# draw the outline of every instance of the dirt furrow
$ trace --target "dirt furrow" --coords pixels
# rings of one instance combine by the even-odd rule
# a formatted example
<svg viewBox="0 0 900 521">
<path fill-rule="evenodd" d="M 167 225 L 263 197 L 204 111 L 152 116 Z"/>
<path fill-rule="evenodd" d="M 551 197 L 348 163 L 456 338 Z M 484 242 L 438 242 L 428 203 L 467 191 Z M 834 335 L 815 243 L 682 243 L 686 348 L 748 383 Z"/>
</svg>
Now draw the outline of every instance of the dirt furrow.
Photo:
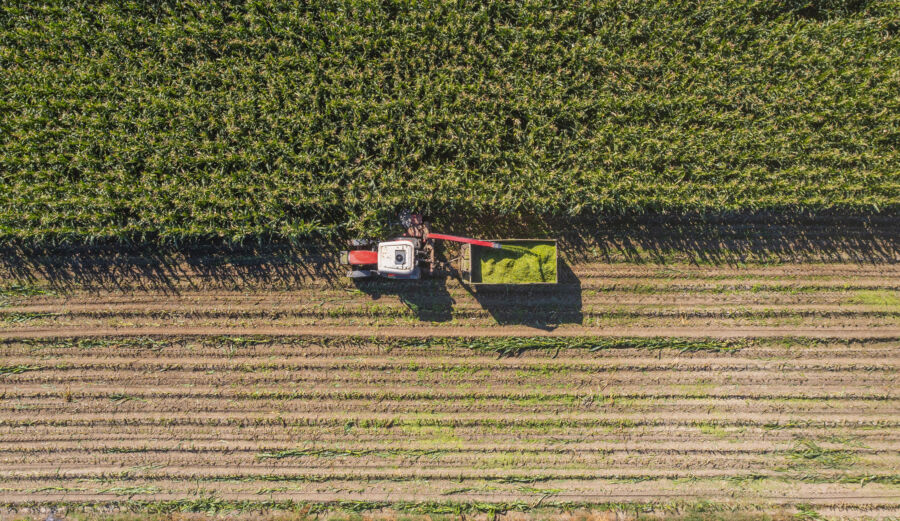
<svg viewBox="0 0 900 521">
<path fill-rule="evenodd" d="M 243 336 L 254 335 L 277 336 L 328 336 L 339 337 L 358 336 L 380 338 L 465 337 L 505 337 L 531 336 L 578 337 L 585 336 L 615 338 L 620 337 L 654 338 L 659 337 L 698 338 L 769 338 L 802 337 L 818 339 L 900 339 L 900 327 L 821 327 L 813 328 L 800 326 L 770 327 L 747 326 L 733 327 L 587 327 L 565 326 L 549 329 L 521 325 L 485 326 L 432 326 L 428 325 L 402 326 L 339 326 L 323 324 L 291 327 L 253 326 L 198 327 L 173 324 L 166 326 L 122 325 L 117 326 L 85 327 L 74 325 L 59 327 L 39 327 L 21 326 L 0 330 L 0 339 L 38 338 L 82 338 L 164 336 Z"/>
<path fill-rule="evenodd" d="M 482 356 L 463 361 L 446 358 L 410 360 L 388 355 L 363 357 L 330 358 L 314 358 L 302 356 L 283 356 L 276 360 L 263 356 L 244 356 L 236 354 L 228 358 L 198 356 L 156 355 L 148 353 L 143 356 L 112 354 L 101 355 L 92 353 L 79 356 L 60 356 L 52 358 L 52 366 L 58 370 L 69 369 L 87 370 L 105 368 L 118 368 L 137 371 L 152 371 L 161 369 L 190 371 L 221 370 L 251 371 L 255 368 L 272 370 L 287 369 L 294 371 L 403 371 L 414 373 L 420 371 L 487 370 L 505 370 L 510 371 L 539 369 L 550 375 L 565 371 L 580 372 L 638 370 L 642 371 L 665 370 L 707 370 L 713 368 L 720 370 L 814 370 L 838 372 L 857 369 L 871 371 L 895 371 L 900 369 L 900 346 L 897 353 L 887 358 L 867 356 L 847 357 L 836 353 L 826 360 L 795 358 L 787 360 L 763 360 L 733 356 L 727 353 L 717 356 L 697 354 L 691 357 L 664 357 L 651 351 L 631 356 L 624 353 L 615 358 L 597 358 L 585 350 L 583 359 L 532 359 L 516 357 Z M 34 356 L 24 355 L 20 357 L 3 356 L 0 360 L 7 364 L 30 360 L 34 361 Z M 39 358 L 49 359 L 48 353 L 40 353 Z"/>
<path fill-rule="evenodd" d="M 554 469 L 548 473 L 537 472 L 533 469 L 467 469 L 463 473 L 456 469 L 413 469 L 390 466 L 362 469 L 358 471 L 337 471 L 320 467 L 298 466 L 273 468 L 234 466 L 164 466 L 148 465 L 133 468 L 107 465 L 96 466 L 96 473 L 92 466 L 70 465 L 56 466 L 40 465 L 26 470 L 0 470 L 0 480 L 14 481 L 60 479 L 75 480 L 90 479 L 98 474 L 118 478 L 123 481 L 133 480 L 174 479 L 198 482 L 240 482 L 253 477 L 272 482 L 326 482 L 330 480 L 351 480 L 356 481 L 436 479 L 479 479 L 489 481 L 507 481 L 522 483 L 539 483 L 546 479 L 613 479 L 635 477 L 662 479 L 685 477 L 685 473 L 677 469 L 662 467 L 639 469 L 633 468 L 611 472 L 601 469 Z M 754 475 L 744 471 L 730 471 L 726 469 L 693 470 L 694 477 L 709 478 Z M 845 470 L 823 469 L 814 476 L 824 481 L 839 481 L 848 474 Z M 758 476 L 793 477 L 805 471 L 789 471 L 781 469 L 761 471 Z"/>
<path fill-rule="evenodd" d="M 795 440 L 785 439 L 748 440 L 738 446 L 721 436 L 697 437 L 696 441 L 682 441 L 641 437 L 640 441 L 603 440 L 600 435 L 592 441 L 576 440 L 564 444 L 549 438 L 542 443 L 530 443 L 476 439 L 435 448 L 422 444 L 408 444 L 401 448 L 394 446 L 391 439 L 384 439 L 379 443 L 360 439 L 356 436 L 344 436 L 339 442 L 296 438 L 303 445 L 279 443 L 266 439 L 250 440 L 246 438 L 216 439 L 203 439 L 192 436 L 189 441 L 167 439 L 149 434 L 138 435 L 131 440 L 122 439 L 120 434 L 104 438 L 99 435 L 92 437 L 43 438 L 36 436 L 17 440 L 5 435 L 0 443 L 0 454 L 43 454 L 97 452 L 101 454 L 202 452 L 235 454 L 248 453 L 268 461 L 279 458 L 281 454 L 296 451 L 299 457 L 304 456 L 327 458 L 356 455 L 361 457 L 376 454 L 416 457 L 432 453 L 485 455 L 490 453 L 555 454 L 595 453 L 600 454 L 628 453 L 641 454 L 702 454 L 723 455 L 732 454 L 759 455 L 776 453 L 785 455 L 794 454 L 803 446 Z M 873 441 L 846 443 L 837 438 L 818 443 L 824 450 L 838 450 L 859 454 L 883 454 L 893 457 L 900 456 L 895 444 L 882 441 Z"/>
<path fill-rule="evenodd" d="M 713 367 L 708 369 L 672 371 L 649 371 L 563 372 L 558 375 L 559 380 L 551 380 L 539 371 L 494 371 L 456 375 L 422 374 L 388 374 L 377 371 L 324 375 L 320 373 L 283 371 L 238 373 L 203 371 L 185 373 L 163 369 L 158 372 L 136 372 L 111 369 L 79 372 L 50 369 L 37 369 L 5 377 L 9 385 L 42 385 L 55 386 L 58 393 L 72 392 L 73 375 L 79 376 L 76 385 L 95 386 L 115 385 L 119 394 L 134 386 L 153 386 L 170 388 L 211 384 L 224 388 L 271 389 L 289 394 L 324 387 L 346 389 L 348 393 L 361 386 L 388 386 L 399 391 L 424 387 L 431 389 L 450 386 L 462 392 L 475 386 L 479 389 L 494 392 L 507 387 L 528 385 L 546 392 L 568 392 L 588 396 L 617 396 L 619 386 L 631 386 L 642 380 L 645 386 L 664 387 L 660 395 L 729 393 L 740 396 L 742 386 L 791 387 L 793 392 L 819 387 L 823 392 L 839 395 L 859 387 L 873 395 L 894 395 L 897 378 L 896 371 L 874 371 L 856 370 L 843 372 L 821 371 L 720 371 Z M 483 383 L 489 373 L 492 381 Z M 670 386 L 676 386 L 675 390 L 664 390 Z"/>
<path fill-rule="evenodd" d="M 195 306 L 187 307 L 161 306 L 129 307 L 102 307 L 94 310 L 65 306 L 36 306 L 0 309 L 0 321 L 14 323 L 24 317 L 56 317 L 79 321 L 119 318 L 124 319 L 220 320 L 225 319 L 263 320 L 346 319 L 384 319 L 416 316 L 416 310 L 402 305 L 338 305 L 333 307 L 303 306 L 259 309 Z M 646 319 L 679 317 L 696 318 L 855 318 L 861 320 L 871 318 L 895 319 L 900 317 L 900 311 L 879 305 L 833 304 L 829 305 L 757 303 L 734 303 L 682 305 L 663 303 L 617 303 L 610 305 L 586 302 L 578 313 L 583 317 Z M 456 306 L 451 315 L 458 319 L 485 319 L 493 315 L 479 306 Z M 551 303 L 534 302 L 520 307 L 515 311 L 523 316 L 544 314 L 548 307 L 558 307 Z"/>
<path fill-rule="evenodd" d="M 415 362 L 456 363 L 498 358 L 497 353 L 467 346 L 468 338 L 439 338 L 367 342 L 352 338 L 344 344 L 338 339 L 260 337 L 256 343 L 229 343 L 227 336 L 216 343 L 201 337 L 153 339 L 148 337 L 133 339 L 119 337 L 115 339 L 61 339 L 44 342 L 7 340 L 2 344 L 2 356 L 40 357 L 46 359 L 62 356 L 76 357 L 89 355 L 99 359 L 110 357 L 194 357 L 227 361 L 238 357 L 266 357 L 280 359 L 290 357 L 312 359 L 355 359 L 362 360 L 387 357 Z M 732 343 L 727 355 L 737 359 L 774 360 L 837 358 L 897 358 L 900 340 L 876 340 L 840 342 L 818 340 L 814 341 L 787 338 L 766 340 L 744 340 Z M 558 347 L 537 345 L 514 354 L 517 360 L 538 362 L 556 361 L 647 356 L 648 349 L 625 344 L 602 346 L 585 353 L 592 340 L 587 340 L 585 348 L 567 348 L 563 338 Z M 656 357 L 663 359 L 688 359 L 708 356 L 708 352 L 661 347 L 651 350 Z"/>
<path fill-rule="evenodd" d="M 857 402 L 882 402 L 900 400 L 900 394 L 886 383 L 884 392 L 873 392 L 872 385 L 856 388 L 837 386 L 833 390 L 820 386 L 811 391 L 793 386 L 767 386 L 730 385 L 726 390 L 706 382 L 692 388 L 673 390 L 669 386 L 660 387 L 644 384 L 632 386 L 617 385 L 615 393 L 565 391 L 568 382 L 540 381 L 540 391 L 523 392 L 520 387 L 491 385 L 489 390 L 476 391 L 466 390 L 453 391 L 451 382 L 444 383 L 437 389 L 431 386 L 416 386 L 395 388 L 388 392 L 379 387 L 365 386 L 334 389 L 333 380 L 323 381 L 319 386 L 298 388 L 293 383 L 279 389 L 269 385 L 265 391 L 250 391 L 202 385 L 209 379 L 201 379 L 189 389 L 154 388 L 146 389 L 134 385 L 133 377 L 125 374 L 120 385 L 85 385 L 83 380 L 62 389 L 49 389 L 45 383 L 9 386 L 5 396 L 7 401 L 52 402 L 61 398 L 79 402 L 102 399 L 111 400 L 113 396 L 122 395 L 126 382 L 131 382 L 126 396 L 146 400 L 182 400 L 186 399 L 242 401 L 262 403 L 273 400 L 340 400 L 345 399 L 391 401 L 424 400 L 456 401 L 465 400 L 495 400 L 524 401 L 536 403 L 569 403 L 591 401 L 604 398 L 624 400 L 640 400 L 648 402 L 664 400 L 798 400 L 826 401 L 847 405 Z"/>
<path fill-rule="evenodd" d="M 621 447 L 633 442 L 645 446 L 669 443 L 678 443 L 700 448 L 721 443 L 733 447 L 736 441 L 743 447 L 776 445 L 794 447 L 799 440 L 812 440 L 825 448 L 838 443 L 846 448 L 892 446 L 900 439 L 900 432 L 875 429 L 866 424 L 837 426 L 826 425 L 788 424 L 755 426 L 741 425 L 732 426 L 701 422 L 695 425 L 618 425 L 601 428 L 573 425 L 561 426 L 541 425 L 533 429 L 511 430 L 491 425 L 449 426 L 402 426 L 386 429 L 379 425 L 319 425 L 301 426 L 276 424 L 238 425 L 209 427 L 193 425 L 125 425 L 109 426 L 101 431 L 90 425 L 25 425 L 0 427 L 3 443 L 48 442 L 51 448 L 57 441 L 157 442 L 169 440 L 189 440 L 195 443 L 250 443 L 291 446 L 325 443 L 347 446 L 360 443 L 413 445 L 426 448 L 476 446 L 482 443 L 511 444 L 522 447 L 572 447 L 591 440 Z"/>
<path fill-rule="evenodd" d="M 794 413 L 787 407 L 784 412 L 769 413 L 712 411 L 708 414 L 699 415 L 695 412 L 666 412 L 657 417 L 639 412 L 626 413 L 614 412 L 600 414 L 596 412 L 534 413 L 524 417 L 520 414 L 503 415 L 475 412 L 432 413 L 423 411 L 397 412 L 356 412 L 349 414 L 341 409 L 298 414 L 286 408 L 280 411 L 264 411 L 231 413 L 226 410 L 198 413 L 191 411 L 168 411 L 164 413 L 136 411 L 94 413 L 90 412 L 69 412 L 39 417 L 27 410 L 6 411 L 0 419 L 0 426 L 41 425 L 75 426 L 94 425 L 100 428 L 109 425 L 200 425 L 214 426 L 237 425 L 380 425 L 387 429 L 396 426 L 465 426 L 484 424 L 514 428 L 550 425 L 570 425 L 612 427 L 622 424 L 631 425 L 685 425 L 760 426 L 797 425 L 820 426 L 869 425 L 875 428 L 900 428 L 900 415 L 889 412 L 860 412 L 849 410 L 835 410 L 828 413 Z"/>
<path fill-rule="evenodd" d="M 231 316 L 239 314 L 253 318 L 265 317 L 275 315 L 322 316 L 337 310 L 348 316 L 411 312 L 400 298 L 375 305 L 352 298 L 336 299 L 311 303 L 308 296 L 299 296 L 293 299 L 274 301 L 261 301 L 252 298 L 234 299 L 226 301 L 166 298 L 146 301 L 101 302 L 88 298 L 81 302 L 68 299 L 55 302 L 21 303 L 1 309 L 6 316 L 16 313 L 65 313 L 75 316 L 91 317 L 117 315 L 124 316 L 158 316 L 162 314 L 187 314 L 209 316 Z M 813 313 L 840 312 L 860 314 L 890 310 L 890 306 L 876 303 L 868 304 L 856 301 L 852 292 L 804 292 L 797 294 L 761 293 L 757 291 L 744 293 L 734 292 L 712 294 L 698 297 L 688 289 L 674 294 L 599 294 L 581 297 L 581 307 L 595 312 L 651 309 L 670 312 L 689 313 L 696 311 L 732 310 L 736 307 L 750 311 L 772 310 L 787 313 Z M 491 299 L 454 299 L 453 313 L 457 316 L 480 316 L 486 313 L 482 305 L 499 305 L 509 302 L 504 297 L 498 296 Z M 542 309 L 568 303 L 555 297 L 539 298 L 531 296 L 527 304 L 516 306 L 517 310 Z M 431 302 L 426 299 L 419 299 L 418 306 L 438 305 L 441 297 L 433 297 Z"/>
<path fill-rule="evenodd" d="M 226 414 L 236 417 L 254 414 L 261 410 L 305 416 L 342 412 L 348 416 L 368 413 L 405 415 L 425 410 L 432 415 L 465 414 L 495 414 L 499 417 L 518 414 L 522 419 L 552 413 L 560 415 L 591 413 L 607 415 L 639 412 L 647 418 L 684 414 L 700 414 L 735 417 L 753 414 L 783 414 L 788 412 L 798 419 L 818 415 L 825 419 L 845 416 L 848 410 L 860 418 L 900 416 L 900 404 L 887 400 L 870 401 L 846 400 L 798 400 L 789 404 L 782 400 L 713 399 L 707 398 L 685 399 L 649 399 L 610 397 L 586 397 L 574 402 L 536 402 L 532 400 L 493 399 L 448 401 L 442 400 L 383 400 L 361 399 L 312 400 L 304 398 L 295 400 L 225 401 L 217 398 L 149 399 L 117 393 L 93 399 L 82 398 L 75 402 L 20 399 L 8 404 L 0 404 L 0 416 L 15 419 L 26 413 L 35 416 L 74 416 L 104 413 L 110 415 L 165 413 L 179 414 L 188 410 L 199 416 Z"/>
<path fill-rule="evenodd" d="M 27 454 L 1 455 L 0 466 L 7 468 L 22 467 L 37 468 L 58 466 L 62 459 L 67 465 L 94 466 L 117 466 L 123 471 L 133 467 L 155 466 L 164 467 L 193 465 L 210 468 L 226 464 L 243 467 L 245 471 L 256 468 L 278 471 L 282 468 L 300 465 L 328 470 L 335 473 L 363 473 L 385 467 L 424 471 L 432 470 L 447 476 L 467 477 L 471 471 L 493 471 L 511 468 L 539 468 L 541 473 L 552 473 L 555 469 L 578 470 L 587 473 L 600 467 L 609 475 L 637 468 L 667 468 L 683 474 L 699 470 L 716 470 L 742 472 L 768 467 L 787 468 L 796 471 L 814 472 L 825 466 L 804 464 L 790 454 L 653 454 L 641 453 L 619 454 L 558 454 L 552 453 L 530 454 L 497 452 L 483 455 L 471 454 L 437 453 L 415 456 L 388 454 L 375 454 L 364 457 L 298 457 L 289 462 L 282 460 L 274 462 L 258 461 L 252 455 L 243 453 L 215 453 L 198 451 L 194 452 L 160 452 L 103 454 L 63 453 L 53 455 L 39 454 Z M 841 457 L 852 466 L 857 475 L 896 475 L 900 459 L 879 454 L 873 455 L 841 453 Z"/>
</svg>

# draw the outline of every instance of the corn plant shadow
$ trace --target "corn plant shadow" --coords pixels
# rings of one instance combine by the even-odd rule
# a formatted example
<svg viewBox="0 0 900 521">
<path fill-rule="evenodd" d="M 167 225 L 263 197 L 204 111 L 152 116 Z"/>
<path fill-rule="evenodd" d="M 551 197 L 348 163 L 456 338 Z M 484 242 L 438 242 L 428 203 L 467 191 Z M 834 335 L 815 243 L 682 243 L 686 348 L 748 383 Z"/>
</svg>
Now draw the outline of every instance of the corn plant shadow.
<svg viewBox="0 0 900 521">
<path fill-rule="evenodd" d="M 556 237 L 569 262 L 686 263 L 739 266 L 745 263 L 821 263 L 900 264 L 900 217 L 895 212 L 874 215 L 804 214 L 785 212 L 710 216 L 688 215 L 659 215 L 581 218 L 576 220 L 502 219 L 473 215 L 468 222 L 481 224 L 468 227 L 462 222 L 435 223 L 441 231 L 489 238 L 512 237 Z M 347 270 L 337 264 L 338 251 L 346 246 L 343 241 L 273 242 L 261 239 L 255 244 L 236 245 L 211 242 L 183 246 L 150 244 L 0 245 L 0 281 L 31 283 L 62 293 L 74 289 L 102 292 L 150 291 L 175 294 L 188 290 L 211 289 L 240 291 L 289 289 L 316 284 L 337 284 L 344 280 Z M 577 321 L 579 317 L 580 286 L 558 293 L 565 310 L 560 319 L 509 307 L 505 302 L 507 289 L 478 289 L 470 292 L 492 316 L 505 323 L 525 323 L 531 317 L 550 325 L 556 320 Z M 424 307 L 423 315 L 447 321 L 452 313 L 452 300 L 440 280 L 400 292 L 411 308 Z M 567 288 L 566 275 L 561 267 L 559 288 Z"/>
<path fill-rule="evenodd" d="M 581 283 L 566 261 L 560 258 L 557 266 L 558 284 L 526 285 L 472 285 L 460 280 L 461 284 L 498 325 L 522 325 L 547 331 L 551 331 L 564 324 L 582 324 L 583 320 Z"/>
<path fill-rule="evenodd" d="M 610 215 L 583 216 L 576 219 L 531 218 L 501 219 L 475 215 L 470 218 L 471 225 L 452 223 L 445 228 L 448 233 L 483 235 L 488 238 L 507 237 L 555 237 L 571 262 L 619 262 L 664 264 L 674 262 L 736 266 L 748 263 L 821 263 L 844 262 L 863 264 L 900 263 L 900 216 L 895 211 L 876 214 L 855 214 L 836 212 L 809 213 L 786 207 L 783 211 L 728 213 L 714 215 L 691 213 L 620 216 Z"/>
<path fill-rule="evenodd" d="M 700 218 L 691 215 L 666 218 L 652 216 L 639 219 L 610 218 L 598 219 L 590 226 L 579 226 L 564 233 L 563 241 L 577 260 L 664 264 L 678 261 L 697 264 L 738 266 L 747 263 L 824 263 L 845 262 L 861 264 L 897 263 L 900 259 L 900 230 L 897 219 L 887 215 L 868 216 L 860 215 L 791 215 L 747 214 L 749 215 Z"/>
<path fill-rule="evenodd" d="M 180 247 L 160 247 L 149 244 L 128 245 L 12 246 L 0 248 L 0 278 L 25 283 L 38 283 L 61 293 L 75 289 L 103 292 L 151 291 L 174 294 L 187 290 L 207 289 L 240 290 L 251 288 L 286 289 L 316 281 L 333 281 L 345 274 L 336 264 L 338 249 L 327 244 L 272 244 L 261 246 L 239 246 L 223 244 L 205 244 Z"/>
</svg>

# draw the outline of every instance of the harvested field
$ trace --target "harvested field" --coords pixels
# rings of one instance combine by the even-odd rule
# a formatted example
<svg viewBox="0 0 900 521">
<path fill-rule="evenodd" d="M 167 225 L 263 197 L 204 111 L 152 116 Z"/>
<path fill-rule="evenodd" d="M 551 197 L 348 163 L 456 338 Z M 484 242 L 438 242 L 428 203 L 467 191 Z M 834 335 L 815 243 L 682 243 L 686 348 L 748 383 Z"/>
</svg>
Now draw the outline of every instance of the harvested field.
<svg viewBox="0 0 900 521">
<path fill-rule="evenodd" d="M 0 489 L 6 517 L 51 505 L 74 510 L 159 512 L 338 509 L 356 511 L 389 508 L 409 514 L 522 512 L 539 517 L 542 509 L 583 508 L 624 513 L 709 512 L 725 515 L 820 515 L 850 518 L 885 518 L 900 514 L 900 260 L 889 239 L 868 262 L 853 260 L 853 250 L 834 250 L 832 258 L 811 260 L 807 249 L 770 263 L 753 257 L 741 262 L 700 262 L 672 257 L 662 264 L 586 253 L 563 259 L 559 286 L 480 291 L 450 276 L 416 283 L 377 282 L 355 285 L 340 278 L 326 253 L 302 254 L 295 264 L 272 252 L 178 257 L 178 262 L 142 254 L 21 255 L 0 261 Z"/>
<path fill-rule="evenodd" d="M 552 330 L 554 335 L 675 336 L 882 336 L 900 336 L 900 303 L 897 296 L 900 264 L 865 266 L 851 264 L 732 267 L 707 267 L 684 264 L 644 265 L 593 263 L 575 265 L 558 286 L 522 289 L 474 288 L 455 280 L 434 280 L 413 284 L 394 281 L 363 282 L 355 286 L 338 280 L 331 284 L 316 280 L 289 288 L 220 287 L 221 282 L 186 277 L 169 287 L 145 288 L 125 282 L 112 293 L 91 288 L 57 292 L 36 281 L 37 294 L 8 296 L 11 305 L 0 308 L 0 336 L 201 333 L 317 334 L 321 333 L 401 335 L 519 335 Z"/>
<path fill-rule="evenodd" d="M 733 506 L 810 504 L 818 507 L 891 512 L 898 507 L 900 400 L 896 385 L 898 340 L 769 340 L 711 341 L 642 347 L 640 339 L 617 346 L 576 346 L 563 340 L 505 355 L 494 350 L 496 339 L 476 345 L 462 338 L 383 339 L 336 337 L 173 337 L 7 340 L 3 346 L 4 395 L 0 405 L 0 479 L 7 504 L 27 504 L 39 494 L 43 501 L 79 502 L 182 499 L 209 493 L 226 500 L 538 502 L 672 502 L 700 498 Z"/>
</svg>

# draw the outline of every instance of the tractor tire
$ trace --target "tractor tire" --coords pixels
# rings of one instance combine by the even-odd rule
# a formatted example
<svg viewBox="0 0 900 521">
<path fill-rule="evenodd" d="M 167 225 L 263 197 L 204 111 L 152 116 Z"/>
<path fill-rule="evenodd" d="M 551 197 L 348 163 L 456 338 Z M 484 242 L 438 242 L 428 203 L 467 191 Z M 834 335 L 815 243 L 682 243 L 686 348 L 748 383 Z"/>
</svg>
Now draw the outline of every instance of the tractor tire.
<svg viewBox="0 0 900 521">
<path fill-rule="evenodd" d="M 369 239 L 352 239 L 350 242 L 351 246 L 356 247 L 367 247 L 373 245 L 376 241 Z"/>
<path fill-rule="evenodd" d="M 363 279 L 370 278 L 374 276 L 374 272 L 370 270 L 353 270 L 348 273 L 348 277 L 352 279 Z"/>
</svg>

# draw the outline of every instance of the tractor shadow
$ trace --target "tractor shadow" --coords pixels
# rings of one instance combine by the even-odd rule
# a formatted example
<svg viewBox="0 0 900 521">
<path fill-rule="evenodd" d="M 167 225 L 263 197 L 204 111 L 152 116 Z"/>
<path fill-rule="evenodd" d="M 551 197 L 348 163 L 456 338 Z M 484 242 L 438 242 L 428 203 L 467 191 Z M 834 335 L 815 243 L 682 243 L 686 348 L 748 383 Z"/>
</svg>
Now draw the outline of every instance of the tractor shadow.
<svg viewBox="0 0 900 521">
<path fill-rule="evenodd" d="M 583 323 L 582 298 L 581 282 L 566 262 L 560 258 L 557 265 L 558 283 L 545 285 L 471 285 L 460 280 L 462 286 L 499 325 L 521 325 L 547 331 L 551 331 L 562 325 Z"/>
<path fill-rule="evenodd" d="M 449 292 L 444 278 L 425 278 L 417 280 L 394 280 L 376 278 L 372 279 L 359 279 L 353 280 L 354 287 L 376 301 L 385 296 L 394 296 L 412 312 L 419 321 L 432 322 L 447 322 L 453 318 L 453 308 L 455 301 Z M 373 310 L 377 313 L 392 313 L 391 308 L 387 305 L 383 310 L 376 306 Z"/>
</svg>

